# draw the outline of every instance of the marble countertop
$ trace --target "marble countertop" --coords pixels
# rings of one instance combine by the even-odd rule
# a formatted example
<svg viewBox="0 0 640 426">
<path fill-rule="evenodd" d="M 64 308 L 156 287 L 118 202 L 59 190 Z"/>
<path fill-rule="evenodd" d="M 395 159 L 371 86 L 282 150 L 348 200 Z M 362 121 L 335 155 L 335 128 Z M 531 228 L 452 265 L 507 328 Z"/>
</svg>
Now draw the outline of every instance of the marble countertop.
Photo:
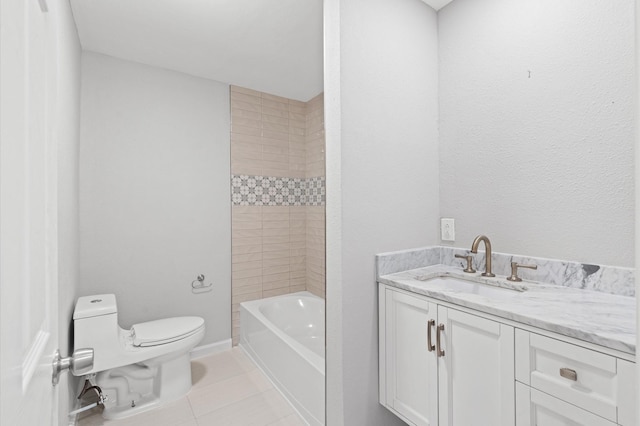
<svg viewBox="0 0 640 426">
<path fill-rule="evenodd" d="M 529 281 L 513 284 L 504 277 L 489 278 L 481 277 L 479 273 L 467 274 L 456 268 L 443 265 L 435 265 L 386 275 L 378 276 L 378 282 L 499 317 L 553 332 L 630 354 L 635 354 L 636 340 L 636 298 Z M 479 282 L 489 286 L 510 288 L 512 290 L 492 291 L 489 297 L 450 288 L 446 284 L 446 280 L 427 280 L 439 277 L 454 277 L 469 281 Z"/>
</svg>

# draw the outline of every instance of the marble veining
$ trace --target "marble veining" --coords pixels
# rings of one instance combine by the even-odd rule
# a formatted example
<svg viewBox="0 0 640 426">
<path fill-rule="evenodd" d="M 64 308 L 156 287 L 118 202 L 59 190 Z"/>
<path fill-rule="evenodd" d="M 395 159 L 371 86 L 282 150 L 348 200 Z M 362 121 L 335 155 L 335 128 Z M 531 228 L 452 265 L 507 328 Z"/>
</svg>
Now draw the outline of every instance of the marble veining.
<svg viewBox="0 0 640 426">
<path fill-rule="evenodd" d="M 493 271 L 496 275 L 509 276 L 511 270 L 510 265 L 512 261 L 524 264 L 534 264 L 538 266 L 537 270 L 520 269 L 518 275 L 525 280 L 554 285 L 626 296 L 635 296 L 635 281 L 633 268 L 616 267 L 601 265 L 584 264 L 579 262 L 540 258 L 494 252 L 492 252 L 492 265 Z M 468 255 L 473 255 L 473 268 L 480 272 L 484 271 L 485 263 L 485 253 L 480 251 L 476 254 L 472 254 L 468 249 L 435 246 L 380 254 L 376 256 L 378 276 L 439 264 L 455 267 L 462 269 L 466 266 L 464 259 L 455 258 L 455 254 Z"/>
<path fill-rule="evenodd" d="M 636 303 L 633 297 L 590 291 L 572 287 L 538 283 L 530 281 L 521 283 L 525 291 L 499 291 L 489 297 L 458 290 L 447 286 L 447 280 L 424 280 L 429 278 L 441 276 L 452 276 L 501 287 L 505 285 L 515 285 L 501 277 L 491 279 L 479 277 L 480 272 L 473 274 L 464 274 L 455 266 L 441 264 L 378 276 L 378 282 L 391 286 L 524 324 L 553 332 L 630 354 L 635 354 L 636 340 L 635 317 Z M 571 273 L 577 274 L 576 282 L 580 279 L 587 282 L 591 276 L 598 274 L 600 270 L 585 271 L 582 267 L 582 272 L 571 268 Z M 566 265 L 563 273 L 557 272 L 558 277 L 563 275 L 570 266 Z"/>
<path fill-rule="evenodd" d="M 431 265 L 441 264 L 441 247 L 433 246 L 435 247 L 429 247 L 378 254 L 376 257 L 376 270 L 377 276 L 390 274 Z"/>
</svg>

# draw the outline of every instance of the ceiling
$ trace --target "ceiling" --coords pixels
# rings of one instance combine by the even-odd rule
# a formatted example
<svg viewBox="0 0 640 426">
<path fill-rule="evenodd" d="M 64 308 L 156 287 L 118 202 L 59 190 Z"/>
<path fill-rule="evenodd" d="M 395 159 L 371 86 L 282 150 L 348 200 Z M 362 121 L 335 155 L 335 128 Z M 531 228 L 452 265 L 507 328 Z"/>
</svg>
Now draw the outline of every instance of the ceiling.
<svg viewBox="0 0 640 426">
<path fill-rule="evenodd" d="M 323 43 L 322 0 L 70 0 L 83 49 L 119 58 L 257 90 L 302 101 L 306 101 L 323 91 Z M 437 11 L 453 0 L 421 0 Z"/>
<path fill-rule="evenodd" d="M 430 6 L 437 11 L 439 10 L 454 0 L 422 0 L 422 1 Z"/>
<path fill-rule="evenodd" d="M 83 49 L 137 62 L 245 87 L 302 101 L 306 101 L 323 91 L 323 39 L 322 0 L 70 0 Z"/>
</svg>

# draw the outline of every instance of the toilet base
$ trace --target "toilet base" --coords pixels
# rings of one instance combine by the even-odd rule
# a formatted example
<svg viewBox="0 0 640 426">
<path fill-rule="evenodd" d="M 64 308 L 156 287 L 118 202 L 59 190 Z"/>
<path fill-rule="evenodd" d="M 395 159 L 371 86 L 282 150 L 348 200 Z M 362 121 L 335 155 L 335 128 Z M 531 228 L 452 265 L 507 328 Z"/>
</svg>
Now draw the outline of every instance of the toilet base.
<svg viewBox="0 0 640 426">
<path fill-rule="evenodd" d="M 119 419 L 131 416 L 155 408 L 159 405 L 179 399 L 187 394 L 192 387 L 190 355 L 186 353 L 157 365 L 152 361 L 144 363 L 129 365 L 99 372 L 95 380 L 107 397 L 102 416 L 106 419 Z"/>
</svg>

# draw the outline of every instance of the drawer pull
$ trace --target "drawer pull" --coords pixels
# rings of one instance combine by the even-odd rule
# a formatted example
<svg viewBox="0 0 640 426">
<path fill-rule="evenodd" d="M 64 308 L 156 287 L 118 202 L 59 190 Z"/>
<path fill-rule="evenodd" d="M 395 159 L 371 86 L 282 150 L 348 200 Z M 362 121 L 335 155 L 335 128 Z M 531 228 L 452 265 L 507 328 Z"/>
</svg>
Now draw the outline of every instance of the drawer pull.
<svg viewBox="0 0 640 426">
<path fill-rule="evenodd" d="M 573 381 L 577 381 L 577 372 L 574 370 L 567 368 L 560 368 L 560 376 Z"/>
<path fill-rule="evenodd" d="M 434 321 L 433 319 L 428 321 L 427 328 L 428 326 L 427 335 L 427 348 L 429 352 L 431 352 L 435 350 L 435 345 L 432 344 L 432 336 L 431 331 L 433 326 L 434 328 L 435 324 L 435 319 Z"/>
</svg>

